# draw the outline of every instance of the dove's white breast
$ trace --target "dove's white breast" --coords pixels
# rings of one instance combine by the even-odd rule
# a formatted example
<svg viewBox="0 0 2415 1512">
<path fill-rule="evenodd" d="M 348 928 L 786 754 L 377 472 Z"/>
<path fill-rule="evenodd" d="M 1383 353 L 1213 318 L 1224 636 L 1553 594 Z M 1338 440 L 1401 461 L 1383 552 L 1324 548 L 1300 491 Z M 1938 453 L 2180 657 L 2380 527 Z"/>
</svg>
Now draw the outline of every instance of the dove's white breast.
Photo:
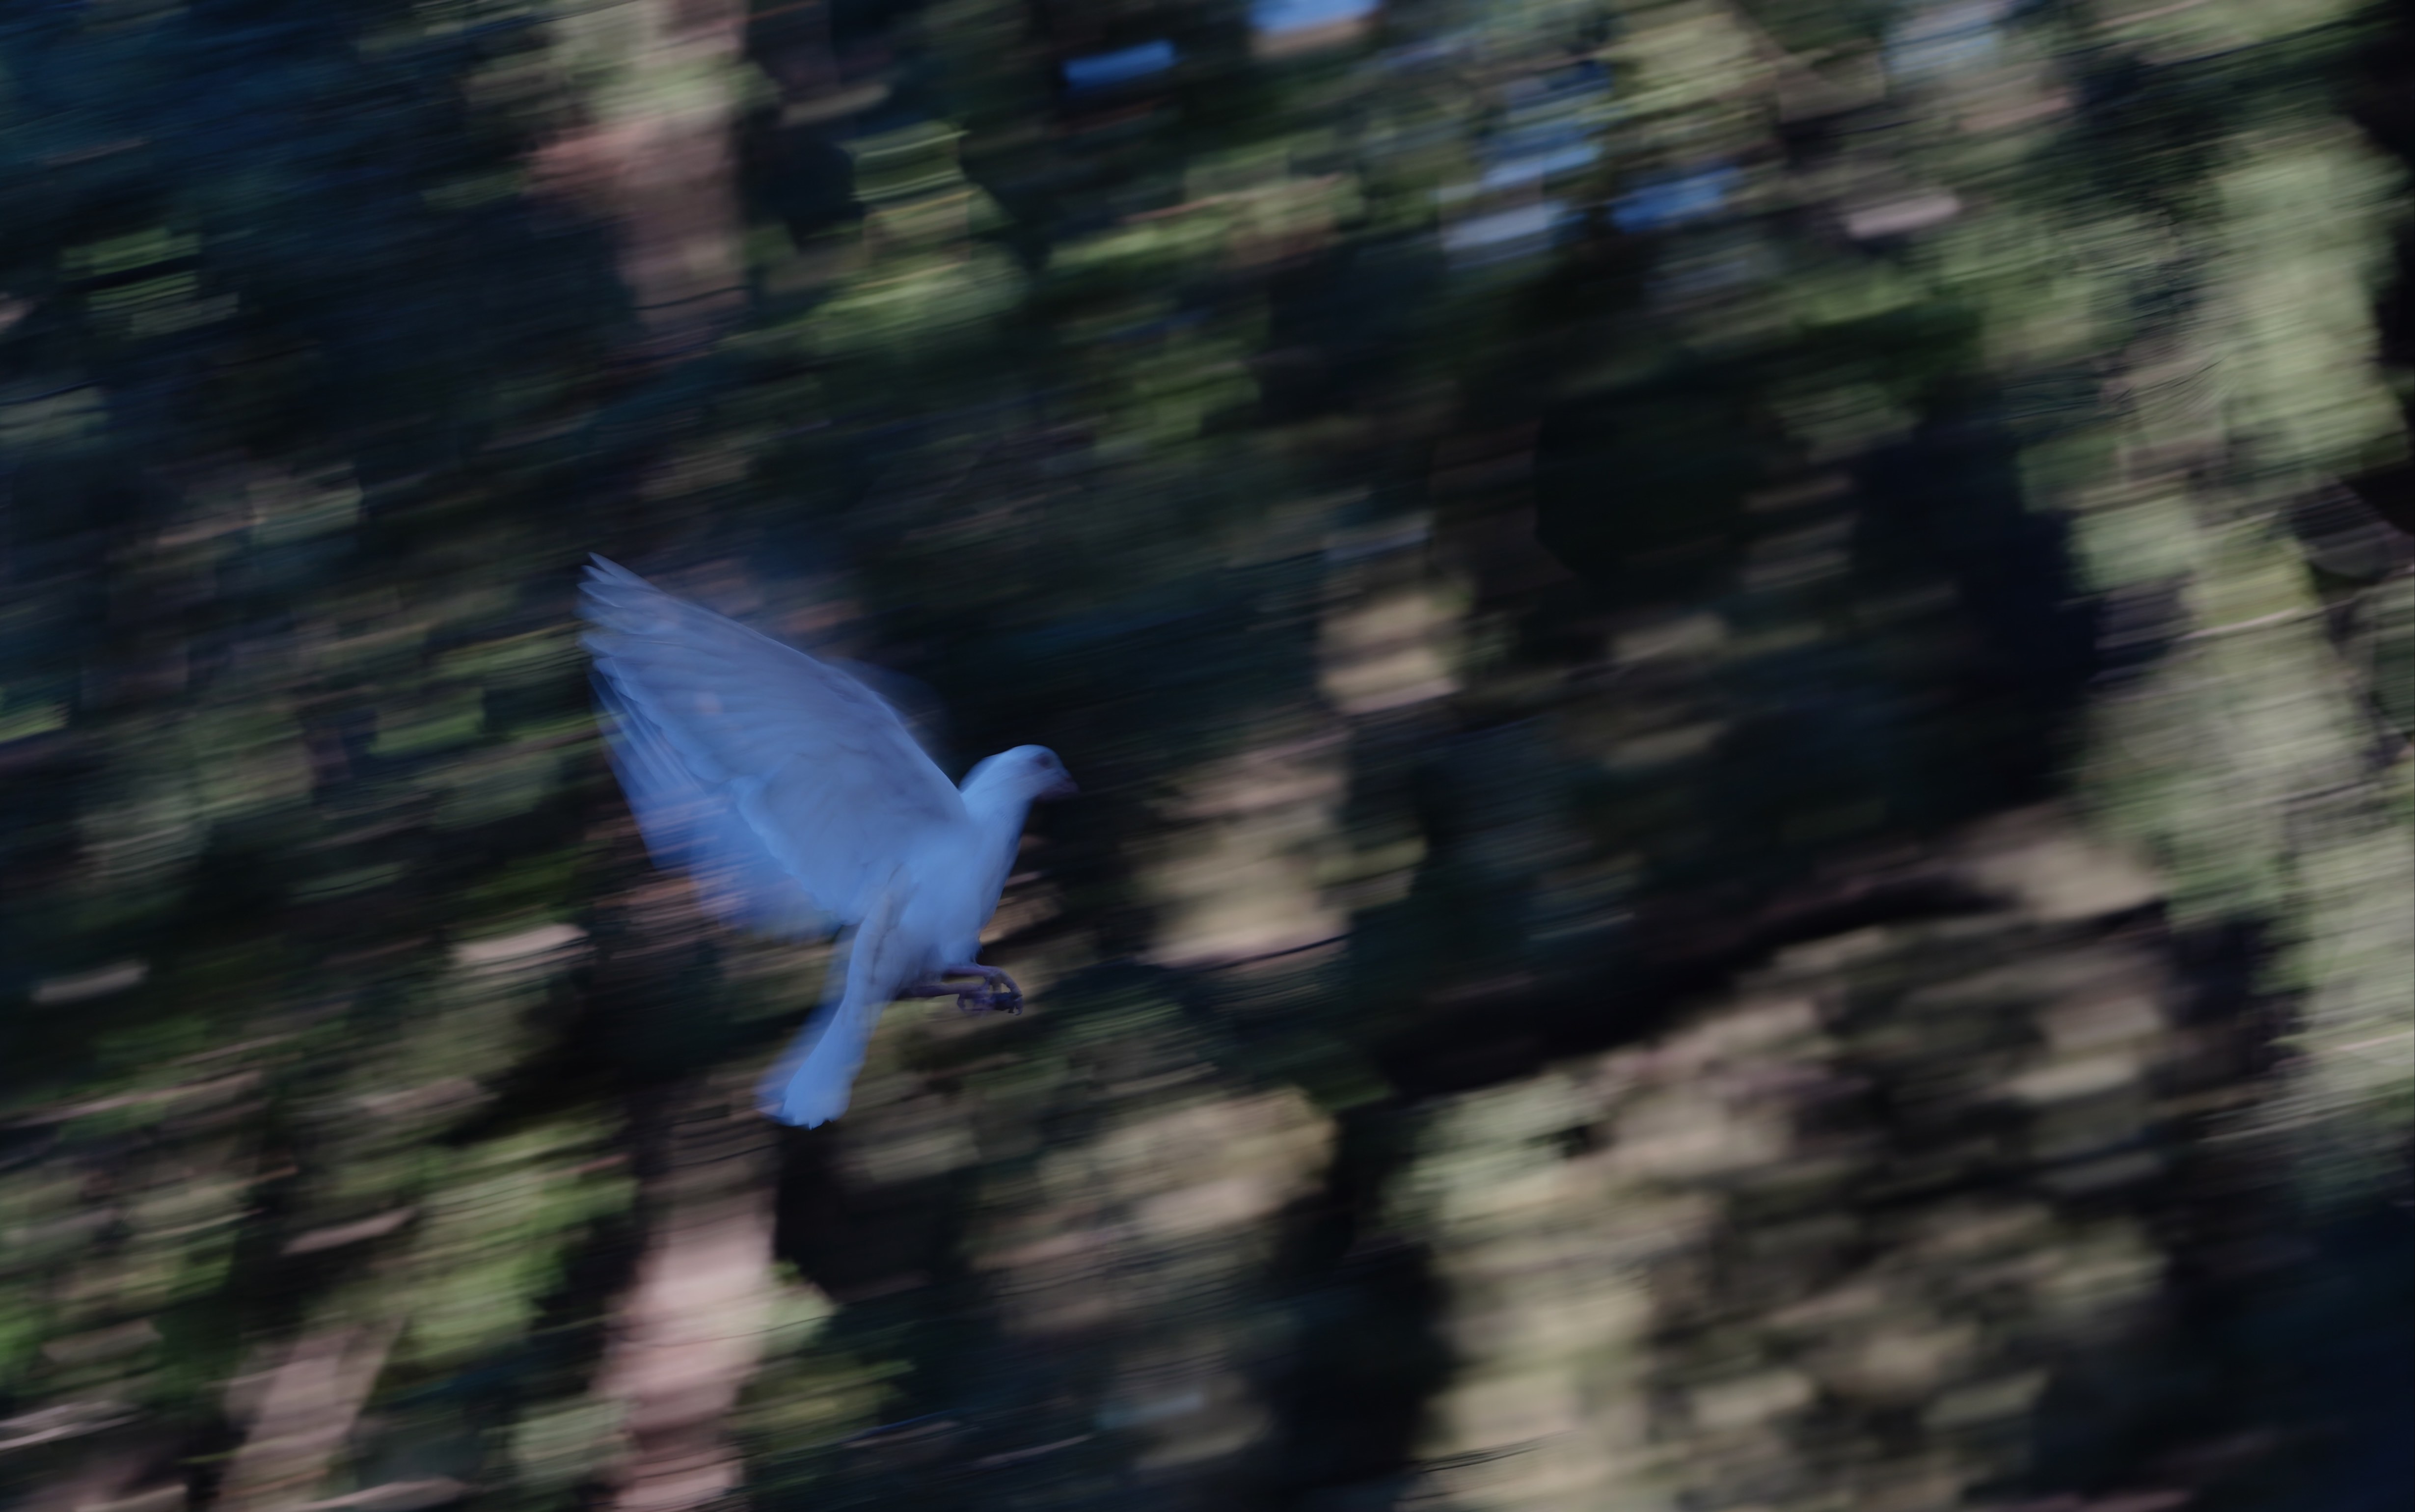
<svg viewBox="0 0 2415 1512">
<path fill-rule="evenodd" d="M 968 963 L 976 959 L 980 934 L 995 911 L 1019 841 L 1023 816 L 1022 808 L 968 801 L 967 825 L 931 831 L 919 837 L 905 864 L 916 886 L 900 920 L 903 929 L 914 938 L 933 942 L 935 959 L 915 964 L 917 971 Z"/>
</svg>

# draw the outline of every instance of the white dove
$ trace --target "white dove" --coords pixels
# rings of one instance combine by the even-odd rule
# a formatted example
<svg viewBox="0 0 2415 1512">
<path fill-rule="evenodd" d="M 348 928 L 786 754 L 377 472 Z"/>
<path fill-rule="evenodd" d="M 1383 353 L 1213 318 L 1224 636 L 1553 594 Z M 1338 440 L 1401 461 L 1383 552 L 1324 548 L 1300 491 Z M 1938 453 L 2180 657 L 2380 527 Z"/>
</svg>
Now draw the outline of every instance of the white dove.
<svg viewBox="0 0 2415 1512">
<path fill-rule="evenodd" d="M 889 704 L 845 672 L 662 591 L 598 555 L 586 575 L 582 606 L 599 699 L 612 718 L 608 753 L 656 862 L 690 872 L 710 908 L 727 921 L 787 935 L 848 928 L 843 969 L 834 963 L 821 1006 L 761 1089 L 762 1111 L 783 1122 L 813 1128 L 844 1113 L 878 1012 L 898 997 L 956 996 L 962 1005 L 1019 1010 L 1021 995 L 1006 973 L 976 962 L 981 932 L 995 911 L 1032 800 L 1076 791 L 1058 757 L 1043 746 L 1021 745 L 980 762 L 958 787 L 950 784 Z M 947 985 L 948 977 L 980 978 L 979 984 Z"/>
</svg>

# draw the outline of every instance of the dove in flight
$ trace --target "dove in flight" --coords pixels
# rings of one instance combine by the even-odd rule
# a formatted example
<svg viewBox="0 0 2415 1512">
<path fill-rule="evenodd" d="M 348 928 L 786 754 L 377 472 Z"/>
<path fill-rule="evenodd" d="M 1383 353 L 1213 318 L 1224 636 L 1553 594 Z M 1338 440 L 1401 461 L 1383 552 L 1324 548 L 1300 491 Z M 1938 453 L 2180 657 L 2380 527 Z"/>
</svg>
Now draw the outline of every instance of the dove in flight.
<svg viewBox="0 0 2415 1512">
<path fill-rule="evenodd" d="M 834 963 L 821 1006 L 761 1088 L 762 1111 L 785 1123 L 813 1128 L 843 1114 L 878 1013 L 898 997 L 955 996 L 962 1006 L 1019 1010 L 1021 995 L 1007 973 L 977 963 L 981 931 L 996 910 L 1032 801 L 1076 791 L 1058 756 L 1041 745 L 1017 746 L 977 764 L 958 787 L 931 761 L 893 708 L 848 674 L 665 591 L 597 555 L 586 573 L 581 608 L 599 700 L 611 719 L 608 751 L 655 861 L 691 874 L 708 908 L 726 922 L 786 936 L 844 929 L 843 966 Z"/>
</svg>

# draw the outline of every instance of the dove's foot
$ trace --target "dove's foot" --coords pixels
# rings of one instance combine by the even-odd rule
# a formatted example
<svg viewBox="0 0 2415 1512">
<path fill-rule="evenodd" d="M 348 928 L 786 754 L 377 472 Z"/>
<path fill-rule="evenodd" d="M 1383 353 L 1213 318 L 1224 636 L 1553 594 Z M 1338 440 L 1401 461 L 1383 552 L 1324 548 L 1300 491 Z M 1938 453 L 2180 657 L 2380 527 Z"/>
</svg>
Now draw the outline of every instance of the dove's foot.
<svg viewBox="0 0 2415 1512">
<path fill-rule="evenodd" d="M 900 990 L 903 997 L 954 996 L 961 1010 L 969 1012 L 989 1011 L 1020 1013 L 1024 998 L 1010 975 L 995 967 L 971 965 L 946 967 L 938 980 L 911 984 Z M 966 978 L 979 979 L 968 982 Z"/>
<path fill-rule="evenodd" d="M 960 1010 L 966 1011 L 998 1011 L 1019 1013 L 1024 1003 L 1020 989 L 1008 974 L 998 968 L 975 965 L 948 967 L 944 975 L 952 977 L 974 976 L 981 980 L 977 988 L 959 984 L 949 988 L 958 998 Z"/>
</svg>

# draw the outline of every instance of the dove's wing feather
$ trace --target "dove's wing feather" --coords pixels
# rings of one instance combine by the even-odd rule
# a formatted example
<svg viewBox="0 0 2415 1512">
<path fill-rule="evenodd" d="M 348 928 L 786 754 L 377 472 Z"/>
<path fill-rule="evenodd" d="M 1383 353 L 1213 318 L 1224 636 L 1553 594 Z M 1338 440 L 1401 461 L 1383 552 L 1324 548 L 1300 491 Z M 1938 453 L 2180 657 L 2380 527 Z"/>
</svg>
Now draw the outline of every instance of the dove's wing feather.
<svg viewBox="0 0 2415 1512">
<path fill-rule="evenodd" d="M 898 926 L 903 902 L 894 874 L 875 892 L 847 945 L 843 969 L 834 969 L 824 1002 L 760 1087 L 760 1106 L 767 1115 L 790 1125 L 812 1128 L 844 1114 L 879 1013 L 915 972 L 925 951 Z"/>
<path fill-rule="evenodd" d="M 726 786 L 703 784 L 686 768 L 660 729 L 629 705 L 608 678 L 594 679 L 598 700 L 610 717 L 607 752 L 657 865 L 689 873 L 707 909 L 725 923 L 782 936 L 827 934 L 831 921 L 768 849 Z"/>
<path fill-rule="evenodd" d="M 670 597 L 625 570 L 597 557 L 586 581 L 584 613 L 596 629 L 585 638 L 599 673 L 654 737 L 641 780 L 674 799 L 691 786 L 712 792 L 755 839 L 740 844 L 727 820 L 692 824 L 684 833 L 731 878 L 758 878 L 765 855 L 824 912 L 846 923 L 862 920 L 877 882 L 904 856 L 929 853 L 953 831 L 970 837 L 971 822 L 958 791 L 922 750 L 892 706 L 846 675 L 712 612 Z M 686 784 L 655 772 L 684 772 Z"/>
</svg>

